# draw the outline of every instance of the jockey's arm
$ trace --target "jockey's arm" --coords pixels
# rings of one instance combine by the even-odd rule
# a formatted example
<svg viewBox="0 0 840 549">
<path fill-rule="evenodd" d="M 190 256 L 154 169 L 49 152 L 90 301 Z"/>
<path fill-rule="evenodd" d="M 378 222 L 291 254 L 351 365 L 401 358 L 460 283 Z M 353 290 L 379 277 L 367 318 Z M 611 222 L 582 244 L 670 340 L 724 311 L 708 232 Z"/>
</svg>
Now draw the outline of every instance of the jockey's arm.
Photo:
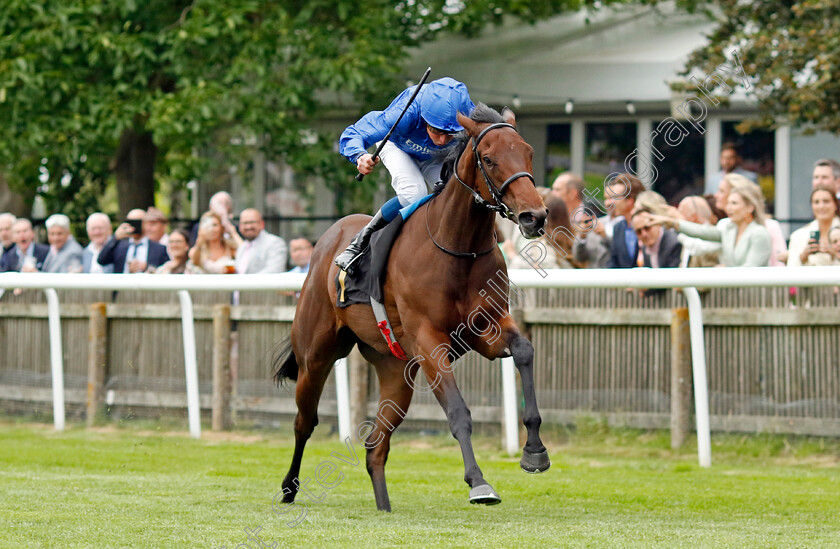
<svg viewBox="0 0 840 549">
<path fill-rule="evenodd" d="M 339 152 L 358 167 L 360 172 L 366 174 L 361 168 L 359 161 L 360 157 L 367 154 L 367 149 L 383 139 L 398 120 L 408 98 L 404 91 L 384 111 L 372 111 L 365 115 L 358 121 L 344 130 L 339 141 Z M 399 132 L 401 128 L 406 128 L 416 123 L 416 119 L 419 115 L 419 110 L 414 113 L 412 108 L 406 113 L 395 131 Z M 371 171 L 374 166 L 370 165 Z"/>
</svg>

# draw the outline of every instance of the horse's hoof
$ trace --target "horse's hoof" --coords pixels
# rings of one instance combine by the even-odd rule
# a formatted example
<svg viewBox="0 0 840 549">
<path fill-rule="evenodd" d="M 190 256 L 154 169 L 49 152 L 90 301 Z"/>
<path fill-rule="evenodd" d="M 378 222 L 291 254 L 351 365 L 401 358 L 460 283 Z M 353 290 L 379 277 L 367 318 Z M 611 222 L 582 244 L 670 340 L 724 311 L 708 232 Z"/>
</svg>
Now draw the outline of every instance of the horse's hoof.
<svg viewBox="0 0 840 549">
<path fill-rule="evenodd" d="M 551 463 L 546 450 L 538 453 L 533 453 L 523 450 L 523 455 L 520 462 L 521 467 L 526 473 L 535 474 L 543 472 L 550 468 Z"/>
<path fill-rule="evenodd" d="M 501 503 L 501 498 L 489 484 L 478 486 L 471 489 L 469 495 L 469 502 L 472 504 L 478 504 L 493 505 Z"/>
</svg>

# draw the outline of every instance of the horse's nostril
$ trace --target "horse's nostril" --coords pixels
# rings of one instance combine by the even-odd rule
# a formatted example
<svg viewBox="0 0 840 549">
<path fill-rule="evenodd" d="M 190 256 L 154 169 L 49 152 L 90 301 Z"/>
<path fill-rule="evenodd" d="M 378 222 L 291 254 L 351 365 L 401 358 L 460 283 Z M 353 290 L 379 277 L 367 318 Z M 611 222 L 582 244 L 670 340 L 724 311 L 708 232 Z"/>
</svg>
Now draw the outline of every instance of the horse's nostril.
<svg viewBox="0 0 840 549">
<path fill-rule="evenodd" d="M 530 231 L 538 231 L 544 226 L 545 220 L 545 216 L 540 212 L 536 214 L 532 212 L 523 212 L 519 217 L 519 222 L 522 227 Z"/>
<path fill-rule="evenodd" d="M 530 228 L 534 226 L 536 219 L 533 214 L 525 212 L 527 213 L 522 213 L 519 217 L 519 221 L 522 226 Z"/>
</svg>

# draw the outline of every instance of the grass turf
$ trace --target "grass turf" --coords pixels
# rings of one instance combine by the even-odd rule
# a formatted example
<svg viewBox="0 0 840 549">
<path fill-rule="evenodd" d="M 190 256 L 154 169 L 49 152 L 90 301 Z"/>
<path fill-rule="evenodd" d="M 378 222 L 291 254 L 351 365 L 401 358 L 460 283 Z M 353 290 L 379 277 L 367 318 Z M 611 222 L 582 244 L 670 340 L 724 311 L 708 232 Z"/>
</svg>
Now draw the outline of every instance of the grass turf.
<svg viewBox="0 0 840 549">
<path fill-rule="evenodd" d="M 154 429 L 108 427 L 89 431 L 74 425 L 61 434 L 44 425 L 0 422 L 0 547 L 229 547 L 248 542 L 244 529 L 262 528 L 258 535 L 270 547 L 388 547 L 814 547 L 839 545 L 840 441 L 776 436 L 713 435 L 713 468 L 703 470 L 696 465 L 696 447 L 670 450 L 668 433 L 605 429 L 597 423 L 582 422 L 575 431 L 543 429 L 552 460 L 552 469 L 542 475 L 527 475 L 519 469 L 518 460 L 500 452 L 497 439 L 475 437 L 476 453 L 486 478 L 501 495 L 503 503 L 492 507 L 469 505 L 460 452 L 452 437 L 396 433 L 387 471 L 393 514 L 377 513 L 361 447 L 355 445 L 359 465 L 341 462 L 332 453 L 349 454 L 337 437 L 317 434 L 307 447 L 301 477 L 311 477 L 314 495 L 325 494 L 319 502 L 297 497 L 308 506 L 306 519 L 296 527 L 288 527 L 297 508 L 282 516 L 272 512 L 272 499 L 278 491 L 292 454 L 291 434 L 244 431 L 219 435 L 206 432 L 203 441 Z M 318 464 L 333 461 L 343 476 L 339 485 L 326 491 L 314 481 Z M 325 479 L 335 483 L 340 478 L 335 471 Z"/>
</svg>

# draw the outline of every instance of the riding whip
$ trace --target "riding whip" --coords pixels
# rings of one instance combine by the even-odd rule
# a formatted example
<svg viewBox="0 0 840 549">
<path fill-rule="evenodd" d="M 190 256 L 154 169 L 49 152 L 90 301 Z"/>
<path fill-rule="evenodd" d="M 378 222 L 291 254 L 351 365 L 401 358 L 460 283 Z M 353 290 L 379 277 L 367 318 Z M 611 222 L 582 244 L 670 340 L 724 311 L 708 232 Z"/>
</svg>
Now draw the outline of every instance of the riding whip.
<svg viewBox="0 0 840 549">
<path fill-rule="evenodd" d="M 411 96 L 408 102 L 399 116 L 384 138 L 380 143 L 373 155 L 371 160 L 375 161 L 382 149 L 389 139 L 392 133 L 397 126 L 408 109 L 418 94 L 422 86 L 428 77 L 431 71 L 431 67 L 428 67 Z M 361 173 L 357 173 L 355 180 L 361 182 L 365 176 Z"/>
</svg>

